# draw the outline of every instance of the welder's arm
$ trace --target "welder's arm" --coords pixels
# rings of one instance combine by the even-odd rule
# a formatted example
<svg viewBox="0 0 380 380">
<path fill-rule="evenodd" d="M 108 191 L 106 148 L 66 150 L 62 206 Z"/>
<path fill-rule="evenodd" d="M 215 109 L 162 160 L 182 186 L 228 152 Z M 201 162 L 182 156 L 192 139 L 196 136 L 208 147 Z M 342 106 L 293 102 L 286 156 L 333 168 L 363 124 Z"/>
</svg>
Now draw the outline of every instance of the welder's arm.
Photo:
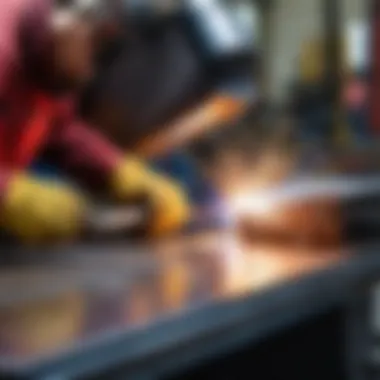
<svg viewBox="0 0 380 380">
<path fill-rule="evenodd" d="M 132 202 L 142 197 L 146 198 L 152 210 L 152 219 L 148 224 L 148 229 L 151 235 L 159 235 L 168 233 L 178 229 L 186 222 L 189 214 L 187 198 L 180 186 L 168 178 L 151 170 L 148 166 L 134 157 L 125 155 L 88 126 L 80 122 L 72 122 L 54 132 L 49 144 L 50 150 L 49 158 L 87 187 L 91 191 L 100 190 L 109 195 L 113 200 L 121 202 Z"/>
<path fill-rule="evenodd" d="M 137 153 L 144 157 L 151 158 L 185 145 L 210 131 L 222 127 L 242 115 L 250 103 L 248 99 L 243 97 L 235 97 L 226 93 L 216 93 L 208 98 L 205 102 L 170 124 L 158 129 L 156 133 L 145 138 L 137 148 Z"/>
</svg>

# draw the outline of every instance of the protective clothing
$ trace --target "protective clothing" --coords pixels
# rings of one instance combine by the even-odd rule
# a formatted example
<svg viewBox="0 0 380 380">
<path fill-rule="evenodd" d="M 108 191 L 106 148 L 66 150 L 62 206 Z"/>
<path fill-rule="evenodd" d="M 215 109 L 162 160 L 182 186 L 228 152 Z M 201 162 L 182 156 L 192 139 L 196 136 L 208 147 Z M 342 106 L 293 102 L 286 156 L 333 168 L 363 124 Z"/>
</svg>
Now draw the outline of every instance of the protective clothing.
<svg viewBox="0 0 380 380">
<path fill-rule="evenodd" d="M 42 53 L 48 55 L 50 43 L 48 26 L 52 0 L 5 0 L 0 2 L 0 158 L 1 182 L 11 176 L 12 172 L 28 168 L 37 156 L 54 151 L 52 158 L 70 172 L 74 170 L 76 175 L 82 175 L 87 171 L 91 173 L 90 183 L 94 177 L 106 183 L 110 172 L 122 157 L 121 153 L 96 133 L 75 118 L 72 98 L 65 96 L 58 96 L 42 88 L 36 80 L 34 70 L 35 62 L 43 62 Z"/>
<path fill-rule="evenodd" d="M 119 167 L 124 167 L 124 154 L 85 124 L 76 119 L 72 99 L 54 94 L 42 85 L 35 69 L 49 62 L 51 42 L 50 26 L 49 22 L 53 0 L 0 0 L 0 197 L 3 209 L 0 215 L 4 227 L 10 232 L 27 241 L 39 241 L 45 238 L 60 238 L 70 236 L 78 231 L 83 201 L 72 190 L 43 182 L 39 183 L 21 174 L 40 156 L 46 157 L 46 161 L 64 170 L 73 178 L 92 190 L 107 191 L 111 185 L 111 178 Z M 133 183 L 136 178 L 128 175 L 125 179 L 138 189 Z M 132 192 L 127 191 L 122 198 L 126 200 Z"/>
<path fill-rule="evenodd" d="M 76 192 L 67 186 L 50 181 L 38 181 L 32 177 L 22 174 L 14 175 L 9 182 L 7 191 L 4 196 L 1 218 L 1 226 L 8 232 L 14 236 L 25 242 L 32 243 L 37 243 L 54 240 L 69 239 L 76 236 L 80 230 L 81 221 L 86 209 L 84 199 Z"/>
<path fill-rule="evenodd" d="M 111 188 L 115 197 L 122 201 L 127 201 L 131 199 L 138 199 L 144 195 L 152 211 L 152 218 L 148 226 L 148 233 L 152 236 L 161 236 L 179 228 L 190 218 L 190 210 L 189 203 L 182 188 L 172 180 L 151 170 L 140 161 L 129 156 L 125 161 L 114 173 Z"/>
</svg>

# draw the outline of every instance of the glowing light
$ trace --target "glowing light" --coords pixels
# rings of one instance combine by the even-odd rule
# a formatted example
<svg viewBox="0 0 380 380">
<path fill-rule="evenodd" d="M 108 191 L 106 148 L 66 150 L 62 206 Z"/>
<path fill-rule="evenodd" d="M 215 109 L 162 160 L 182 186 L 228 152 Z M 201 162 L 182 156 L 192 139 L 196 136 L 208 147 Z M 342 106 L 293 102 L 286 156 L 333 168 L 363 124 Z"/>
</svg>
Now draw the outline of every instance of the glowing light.
<svg viewBox="0 0 380 380">
<path fill-rule="evenodd" d="M 247 195 L 235 198 L 232 202 L 232 210 L 235 215 L 250 214 L 257 214 L 261 215 L 271 213 L 274 209 L 274 204 L 269 197 L 252 194 L 249 195 Z"/>
</svg>

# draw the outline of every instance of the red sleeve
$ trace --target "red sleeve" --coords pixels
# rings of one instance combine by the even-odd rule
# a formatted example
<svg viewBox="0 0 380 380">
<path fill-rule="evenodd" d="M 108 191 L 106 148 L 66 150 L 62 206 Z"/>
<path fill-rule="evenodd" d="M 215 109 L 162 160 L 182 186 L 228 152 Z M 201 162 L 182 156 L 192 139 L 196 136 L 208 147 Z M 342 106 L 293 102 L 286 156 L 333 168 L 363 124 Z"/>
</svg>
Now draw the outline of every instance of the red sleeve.
<svg viewBox="0 0 380 380">
<path fill-rule="evenodd" d="M 29 46 L 37 53 L 39 50 L 37 46 L 42 46 L 44 43 L 42 36 L 47 37 L 46 30 L 47 22 L 48 18 L 46 17 L 49 11 L 49 6 L 52 0 L 0 0 L 0 102 L 2 106 L 7 107 L 13 100 L 8 91 L 12 89 L 12 96 L 18 91 L 23 91 L 17 86 L 20 84 L 17 80 L 22 69 L 22 56 L 20 40 L 21 34 L 24 32 L 28 34 Z M 13 174 L 13 172 L 0 167 L 0 198 L 3 195 L 9 179 Z M 3 119 L 0 128 L 3 128 L 6 124 Z M 0 114 L 0 117 L 4 116 Z"/>
<path fill-rule="evenodd" d="M 33 53 L 33 58 L 37 58 L 45 53 L 49 47 L 49 29 L 48 16 L 51 9 L 52 0 L 0 0 L 0 98 L 1 110 L 7 111 L 17 109 L 17 101 L 19 94 L 23 99 L 24 84 L 21 80 L 25 77 L 19 74 L 24 73 L 25 67 L 23 67 L 25 55 L 24 46 L 24 42 L 28 48 L 31 55 Z M 0 167 L 0 200 L 6 190 L 8 183 L 14 172 Z M 8 112 L 6 112 L 6 117 L 0 113 L 1 122 L 0 129 L 7 127 L 7 118 Z"/>
<path fill-rule="evenodd" d="M 105 189 L 109 181 L 110 174 L 123 159 L 123 154 L 103 137 L 90 127 L 79 121 L 74 121 L 55 130 L 48 143 L 47 157 L 49 161 L 58 166 L 75 179 L 86 186 L 92 189 Z"/>
</svg>

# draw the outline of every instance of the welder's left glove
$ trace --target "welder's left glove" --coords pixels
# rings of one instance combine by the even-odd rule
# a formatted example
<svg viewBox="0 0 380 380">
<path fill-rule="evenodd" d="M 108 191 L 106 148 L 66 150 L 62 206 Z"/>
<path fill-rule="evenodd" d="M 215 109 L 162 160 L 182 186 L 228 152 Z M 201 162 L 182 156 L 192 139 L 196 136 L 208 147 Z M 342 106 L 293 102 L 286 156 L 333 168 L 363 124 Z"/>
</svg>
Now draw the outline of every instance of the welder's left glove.
<svg viewBox="0 0 380 380">
<path fill-rule="evenodd" d="M 165 176 L 155 172 L 142 162 L 129 156 L 114 172 L 111 183 L 113 194 L 118 200 L 129 202 L 143 197 L 146 198 L 152 210 L 152 218 L 148 223 L 148 233 L 152 236 L 162 236 L 177 231 L 187 223 L 190 217 L 190 207 L 188 199 L 184 190 L 176 182 Z"/>
</svg>

